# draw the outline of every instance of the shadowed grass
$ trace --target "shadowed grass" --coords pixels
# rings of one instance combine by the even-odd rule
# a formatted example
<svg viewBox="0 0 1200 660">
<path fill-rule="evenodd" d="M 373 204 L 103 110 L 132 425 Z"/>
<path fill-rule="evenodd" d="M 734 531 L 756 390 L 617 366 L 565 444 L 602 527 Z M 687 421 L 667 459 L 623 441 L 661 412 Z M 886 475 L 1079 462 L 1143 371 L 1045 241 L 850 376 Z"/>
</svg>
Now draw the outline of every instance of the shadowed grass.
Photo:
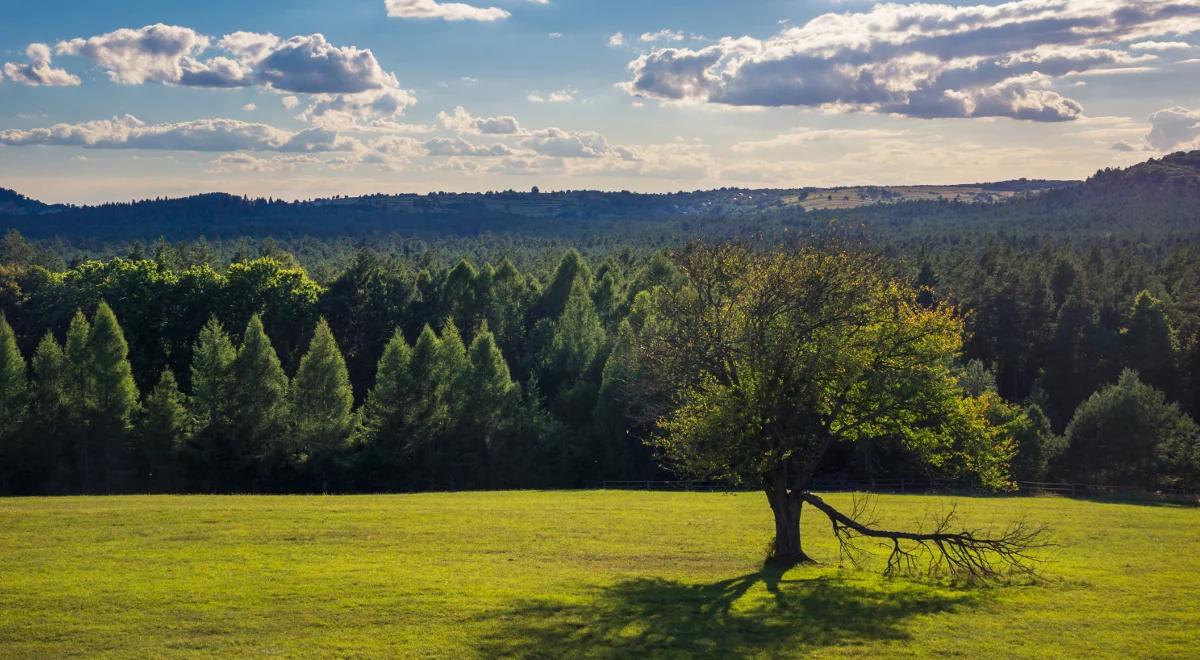
<svg viewBox="0 0 1200 660">
<path fill-rule="evenodd" d="M 803 518 L 805 549 L 821 563 L 785 569 L 761 565 L 772 524 L 762 495 L 601 492 L 520 492 L 337 497 L 144 497 L 0 499 L 0 657 L 263 656 L 485 657 L 503 655 L 561 657 L 744 655 L 1043 657 L 1196 657 L 1200 636 L 1200 509 L 1038 498 L 879 497 L 877 522 L 899 528 L 955 505 L 964 525 L 1002 525 L 1018 518 L 1051 525 L 1056 548 L 1040 584 L 965 590 L 930 581 L 890 579 L 841 565 L 826 519 L 807 508 Z M 849 495 L 829 495 L 829 503 L 849 509 Z"/>
</svg>

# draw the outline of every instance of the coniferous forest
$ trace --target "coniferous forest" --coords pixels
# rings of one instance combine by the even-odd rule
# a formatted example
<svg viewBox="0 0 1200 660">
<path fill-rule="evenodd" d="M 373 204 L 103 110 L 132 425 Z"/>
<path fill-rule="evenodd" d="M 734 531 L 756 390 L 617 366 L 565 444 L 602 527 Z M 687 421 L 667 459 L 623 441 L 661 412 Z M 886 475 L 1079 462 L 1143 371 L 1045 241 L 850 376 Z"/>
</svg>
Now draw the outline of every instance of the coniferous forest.
<svg viewBox="0 0 1200 660">
<path fill-rule="evenodd" d="M 602 224 L 593 232 L 358 236 L 95 241 L 78 234 L 32 240 L 11 229 L 0 244 L 0 491 L 7 493 L 150 492 L 349 492 L 593 486 L 604 480 L 672 479 L 647 444 L 655 423 L 642 407 L 637 337 L 654 318 L 653 292 L 682 286 L 675 255 L 688 241 L 736 241 L 767 252 L 838 240 L 880 259 L 893 278 L 915 288 L 922 306 L 951 306 L 964 322 L 963 352 L 955 365 L 964 392 L 987 398 L 987 417 L 1013 441 L 1012 477 L 1024 481 L 1068 481 L 1143 489 L 1200 490 L 1200 248 L 1195 217 L 1154 215 L 1154 208 L 1181 209 L 1192 188 L 1131 172 L 1104 172 L 1083 185 L 998 204 L 901 203 L 845 211 L 842 227 L 819 213 L 720 214 L 685 226 Z M 882 435 L 831 448 L 817 474 L 831 478 L 943 476 L 898 439 Z M 1112 209 L 1125 209 L 1129 221 L 1114 226 Z M 1036 220 L 1047 215 L 1064 219 L 1065 226 Z"/>
</svg>

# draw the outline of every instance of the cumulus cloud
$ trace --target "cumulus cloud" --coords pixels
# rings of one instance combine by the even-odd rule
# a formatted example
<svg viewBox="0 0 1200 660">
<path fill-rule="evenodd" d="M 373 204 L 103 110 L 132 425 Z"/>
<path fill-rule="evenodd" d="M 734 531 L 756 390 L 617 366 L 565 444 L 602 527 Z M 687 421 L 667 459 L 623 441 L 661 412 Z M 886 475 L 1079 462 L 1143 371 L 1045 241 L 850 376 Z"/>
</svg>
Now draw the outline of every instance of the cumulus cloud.
<svg viewBox="0 0 1200 660">
<path fill-rule="evenodd" d="M 306 36 L 295 36 L 279 44 L 256 62 L 257 80 L 263 84 L 278 90 L 301 93 L 338 93 L 351 94 L 380 89 L 399 87 L 395 77 L 383 70 L 371 50 L 354 47 L 337 47 L 330 44 L 320 33 Z"/>
<path fill-rule="evenodd" d="M 80 84 L 80 78 L 62 69 L 56 69 L 51 66 L 52 55 L 49 45 L 34 42 L 27 47 L 26 52 L 29 64 L 6 63 L 2 69 L 10 80 L 30 86 L 76 86 Z"/>
<path fill-rule="evenodd" d="M 161 83 L 181 86 L 236 87 L 256 85 L 273 91 L 312 94 L 356 94 L 375 90 L 400 88 L 395 76 L 384 70 L 370 49 L 333 45 L 321 34 L 301 35 L 282 40 L 275 35 L 240 31 L 223 36 L 216 45 L 226 53 L 205 59 L 199 57 L 210 48 L 211 39 L 186 27 L 158 24 L 136 29 L 125 28 L 101 35 L 60 42 L 56 48 L 59 53 L 85 57 L 106 70 L 113 81 L 123 84 Z"/>
<path fill-rule="evenodd" d="M 451 138 L 435 138 L 425 142 L 423 146 L 428 154 L 434 156 L 502 157 L 513 155 L 513 149 L 503 144 L 481 145 L 471 143 L 460 137 Z"/>
<path fill-rule="evenodd" d="M 124 28 L 88 38 L 77 38 L 60 42 L 55 47 L 59 54 L 83 56 L 105 69 L 112 80 L 122 84 L 141 84 L 146 82 L 179 83 L 184 76 L 186 62 L 194 69 L 203 67 L 194 58 L 209 47 L 209 39 L 189 28 L 159 23 L 138 29 Z"/>
<path fill-rule="evenodd" d="M 48 127 L 23 130 L 11 129 L 0 131 L 0 144 L 11 146 L 72 146 L 94 149 L 139 149 L 193 151 L 252 151 L 317 152 L 351 150 L 357 148 L 358 142 L 324 129 L 312 128 L 294 132 L 259 123 L 250 123 L 237 120 L 217 118 L 170 123 L 148 124 L 130 114 L 110 119 L 71 124 L 61 123 Z"/>
<path fill-rule="evenodd" d="M 469 133 L 491 135 L 514 135 L 523 133 L 517 118 L 510 116 L 484 117 L 477 117 L 472 115 L 462 106 L 457 106 L 452 113 L 438 112 L 438 120 L 445 129 L 463 133 Z"/>
<path fill-rule="evenodd" d="M 625 36 L 621 32 L 617 32 L 609 37 L 607 43 L 610 48 L 619 48 L 625 46 L 626 44 Z"/>
<path fill-rule="evenodd" d="M 533 131 L 520 142 L 521 146 L 542 155 L 561 158 L 599 158 L 612 151 L 606 138 L 598 133 L 590 131 L 576 132 L 553 127 Z"/>
<path fill-rule="evenodd" d="M 385 0 L 388 17 L 411 19 L 442 19 L 448 21 L 477 21 L 488 22 L 505 19 L 511 15 L 508 11 L 495 7 L 483 7 L 457 2 L 439 2 L 435 0 Z"/>
<path fill-rule="evenodd" d="M 1153 148 L 1164 151 L 1175 150 L 1187 150 L 1200 148 L 1200 109 L 1192 109 L 1177 106 L 1153 112 L 1148 119 L 1152 128 L 1146 137 L 1147 141 Z"/>
<path fill-rule="evenodd" d="M 1040 121 L 1062 121 L 1082 117 L 1082 106 L 1047 87 L 1055 77 L 1105 68 L 1128 72 L 1155 55 L 1136 55 L 1111 45 L 1126 41 L 1149 43 L 1156 37 L 1200 31 L 1200 0 L 1176 0 L 1170 4 L 1135 0 L 1016 0 L 998 5 L 954 6 L 942 4 L 879 4 L 867 12 L 820 15 L 801 26 L 788 28 L 768 40 L 726 37 L 706 48 L 658 48 L 629 63 L 632 79 L 620 86 L 630 94 L 668 102 L 717 104 L 728 106 L 797 106 L 891 113 L 916 117 L 1007 117 Z"/>
</svg>

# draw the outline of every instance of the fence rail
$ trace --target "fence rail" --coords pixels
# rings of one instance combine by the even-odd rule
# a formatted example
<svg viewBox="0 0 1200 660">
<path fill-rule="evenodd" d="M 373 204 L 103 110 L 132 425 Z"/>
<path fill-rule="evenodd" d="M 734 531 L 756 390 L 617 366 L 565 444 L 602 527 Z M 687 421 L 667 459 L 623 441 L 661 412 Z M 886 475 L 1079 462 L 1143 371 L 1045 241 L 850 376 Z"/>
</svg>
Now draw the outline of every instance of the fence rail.
<svg viewBox="0 0 1200 660">
<path fill-rule="evenodd" d="M 943 479 L 922 477 L 862 480 L 815 480 L 811 485 L 811 490 L 829 492 L 846 492 L 851 491 L 899 493 L 978 492 L 977 488 L 952 479 Z M 1055 494 L 1073 497 L 1086 496 L 1128 497 L 1168 501 L 1200 503 L 1200 494 L 1166 490 L 1149 491 L 1138 488 L 1064 482 L 1044 482 L 1018 481 L 1017 485 L 1020 492 L 1028 494 Z M 674 481 L 656 480 L 636 480 L 632 481 L 603 481 L 601 489 L 691 492 L 747 491 L 755 489 L 734 487 L 723 481 L 685 480 Z"/>
</svg>

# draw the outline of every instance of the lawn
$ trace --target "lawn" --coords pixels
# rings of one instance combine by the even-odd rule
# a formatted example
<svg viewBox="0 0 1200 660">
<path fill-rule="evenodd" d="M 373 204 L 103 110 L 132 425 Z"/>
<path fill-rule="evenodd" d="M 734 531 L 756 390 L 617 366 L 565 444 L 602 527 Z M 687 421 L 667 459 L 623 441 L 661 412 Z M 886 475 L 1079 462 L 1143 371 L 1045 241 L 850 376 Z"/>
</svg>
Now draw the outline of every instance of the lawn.
<svg viewBox="0 0 1200 660">
<path fill-rule="evenodd" d="M 735 655 L 781 656 L 956 655 L 967 657 L 1200 657 L 1200 508 L 1054 499 L 879 496 L 879 522 L 898 526 L 953 505 L 972 526 L 1024 517 L 1051 525 L 1052 550 L 1041 583 L 981 588 L 954 587 L 927 580 L 883 579 L 875 572 L 842 567 L 825 519 L 805 508 L 805 546 L 822 564 L 781 571 L 764 569 L 761 562 L 772 525 L 762 495 L 613 492 L 524 492 L 335 497 L 190 496 L 0 499 L 0 657 L 265 655 L 451 657 L 514 655 L 556 657 Z M 848 505 L 849 495 L 829 495 L 830 503 Z"/>
</svg>

